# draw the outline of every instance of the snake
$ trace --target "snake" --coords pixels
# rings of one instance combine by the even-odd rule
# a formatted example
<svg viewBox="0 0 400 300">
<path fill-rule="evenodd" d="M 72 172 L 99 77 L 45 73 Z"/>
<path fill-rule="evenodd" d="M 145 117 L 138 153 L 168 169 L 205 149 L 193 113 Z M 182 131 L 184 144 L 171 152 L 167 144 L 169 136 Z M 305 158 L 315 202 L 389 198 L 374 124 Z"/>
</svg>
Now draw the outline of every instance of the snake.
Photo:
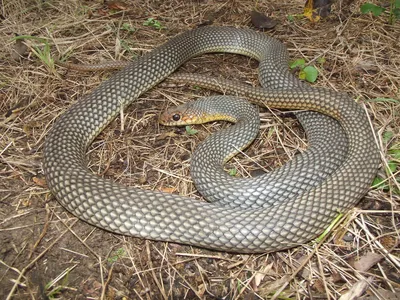
<svg viewBox="0 0 400 300">
<path fill-rule="evenodd" d="M 242 178 L 229 176 L 222 168 L 224 162 L 211 162 L 208 155 L 202 155 L 202 148 L 206 147 L 205 153 L 209 152 L 206 148 L 214 148 L 201 144 L 193 156 L 192 162 L 190 167 L 193 181 L 201 195 L 209 202 L 217 203 L 224 206 L 250 208 L 266 207 L 288 198 L 295 197 L 320 183 L 336 170 L 343 161 L 347 153 L 347 138 L 338 122 L 327 116 L 310 111 L 293 112 L 300 122 L 308 139 L 308 149 L 300 154 L 295 155 L 293 159 L 273 171 L 259 175 L 255 178 Z M 263 101 L 265 90 L 242 83 L 219 78 L 211 78 L 207 76 L 194 73 L 179 73 L 171 74 L 167 79 L 180 83 L 192 84 L 219 92 L 228 93 L 243 97 L 260 106 L 265 107 Z M 202 110 L 197 109 L 198 104 L 189 104 L 168 109 L 159 117 L 159 123 L 168 126 L 180 126 L 192 124 L 200 124 L 220 120 L 233 120 L 228 104 L 225 109 L 221 109 L 219 115 L 205 113 L 212 111 L 210 107 L 201 106 Z M 130 61 L 106 61 L 96 64 L 79 64 L 61 61 L 56 61 L 59 66 L 72 70 L 83 72 L 118 70 L 128 66 Z M 260 80 L 265 88 L 286 88 L 296 86 L 307 87 L 289 73 L 286 80 L 274 81 L 269 79 L 276 77 L 275 73 L 267 74 L 262 73 Z M 264 191 L 255 197 L 245 197 L 249 190 L 253 190 L 262 185 Z M 241 139 L 247 137 L 251 140 L 251 130 L 243 130 L 240 135 Z M 174 114 L 179 114 L 182 118 L 178 121 L 173 120 Z M 226 160 L 235 155 L 235 150 Z M 243 195 L 238 197 L 238 191 Z"/>
<path fill-rule="evenodd" d="M 74 215 L 90 224 L 112 232 L 146 239 L 192 245 L 198 247 L 224 251 L 246 253 L 264 253 L 286 249 L 308 242 L 322 232 L 338 214 L 348 212 L 367 192 L 379 166 L 379 153 L 368 117 L 364 109 L 346 94 L 319 87 L 306 88 L 290 83 L 291 78 L 287 67 L 287 52 L 285 46 L 273 37 L 248 29 L 210 26 L 197 28 L 180 34 L 163 45 L 140 57 L 105 81 L 91 93 L 74 104 L 56 120 L 46 138 L 43 151 L 43 168 L 49 188 L 60 204 Z M 189 59 L 202 53 L 225 52 L 241 54 L 259 60 L 259 76 L 276 87 L 288 81 L 290 88 L 270 89 L 263 96 L 263 103 L 273 108 L 309 110 L 327 115 L 337 120 L 343 129 L 348 141 L 348 152 L 341 165 L 330 175 L 316 186 L 303 193 L 264 208 L 225 207 L 217 204 L 199 201 L 188 197 L 156 191 L 124 186 L 98 176 L 88 170 L 86 162 L 86 150 L 99 133 L 124 109 L 142 94 L 162 81 Z M 263 192 L 263 185 L 251 191 L 254 196 Z"/>
<path fill-rule="evenodd" d="M 242 178 L 228 175 L 223 169 L 224 163 L 247 147 L 253 139 L 254 120 L 242 121 L 237 126 L 244 127 L 239 129 L 233 128 L 226 138 L 213 138 L 199 145 L 195 151 L 191 160 L 190 168 L 194 184 L 202 195 L 208 201 L 231 207 L 255 208 L 266 207 L 272 205 L 289 198 L 295 197 L 317 185 L 333 173 L 343 161 L 347 153 L 347 140 L 339 124 L 333 119 L 320 114 L 309 111 L 295 113 L 306 133 L 309 145 L 307 151 L 297 155 L 287 163 L 271 172 L 262 174 L 254 178 Z M 223 120 L 236 123 L 238 112 L 233 110 L 226 104 L 223 108 L 209 100 L 210 107 L 206 107 L 202 98 L 200 104 L 190 102 L 164 111 L 159 118 L 160 123 L 167 126 L 178 126 L 207 123 L 212 121 Z M 265 106 L 263 100 L 267 90 L 224 79 L 209 78 L 203 75 L 178 73 L 172 79 L 195 84 L 209 89 L 235 93 L 260 106 Z M 228 99 L 215 96 L 216 101 L 222 101 L 229 104 L 229 99 L 237 100 L 231 95 Z M 264 187 L 262 193 L 248 195 L 260 186 Z M 230 142 L 229 144 L 216 142 L 221 140 Z M 212 151 L 215 147 L 222 152 Z"/>
</svg>

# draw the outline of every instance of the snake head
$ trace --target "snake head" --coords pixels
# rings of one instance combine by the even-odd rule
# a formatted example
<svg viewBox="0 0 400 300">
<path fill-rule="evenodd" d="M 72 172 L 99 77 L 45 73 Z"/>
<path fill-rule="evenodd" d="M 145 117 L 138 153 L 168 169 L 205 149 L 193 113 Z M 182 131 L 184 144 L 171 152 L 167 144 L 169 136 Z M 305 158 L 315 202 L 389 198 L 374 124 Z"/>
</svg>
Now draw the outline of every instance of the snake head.
<svg viewBox="0 0 400 300">
<path fill-rule="evenodd" d="M 220 96 L 202 97 L 194 101 L 170 108 L 161 114 L 159 118 L 159 123 L 168 126 L 180 126 L 206 123 L 221 120 L 228 121 L 234 123 L 237 121 L 238 113 L 243 110 L 251 110 L 254 108 L 248 102 L 242 99 L 230 96 Z"/>
<path fill-rule="evenodd" d="M 194 109 L 193 102 L 191 102 L 170 108 L 160 114 L 159 119 L 159 123 L 166 126 L 182 126 L 196 124 L 202 124 L 208 121 L 204 121 L 204 113 Z"/>
</svg>

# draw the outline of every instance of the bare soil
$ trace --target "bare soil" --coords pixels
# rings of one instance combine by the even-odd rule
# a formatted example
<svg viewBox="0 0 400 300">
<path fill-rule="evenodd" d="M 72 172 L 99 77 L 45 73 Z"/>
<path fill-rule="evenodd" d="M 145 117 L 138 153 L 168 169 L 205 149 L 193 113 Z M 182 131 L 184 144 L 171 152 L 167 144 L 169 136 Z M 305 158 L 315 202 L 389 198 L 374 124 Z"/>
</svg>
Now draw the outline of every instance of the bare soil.
<svg viewBox="0 0 400 300">
<path fill-rule="evenodd" d="M 400 22 L 388 26 L 386 13 L 379 17 L 360 14 L 361 1 L 337 1 L 328 17 L 315 24 L 302 16 L 304 1 L 126 1 L 105 4 L 101 1 L 46 1 L 16 0 L 1 2 L 0 41 L 0 153 L 0 299 L 371 299 L 396 299 L 400 293 L 399 224 L 400 203 L 399 190 L 399 158 L 393 156 L 393 149 L 400 149 L 400 96 Z M 366 108 L 375 129 L 383 166 L 379 174 L 385 181 L 383 187 L 372 187 L 357 207 L 351 210 L 321 244 L 311 243 L 285 251 L 261 255 L 238 255 L 175 244 L 150 241 L 118 235 L 98 229 L 79 220 L 62 208 L 48 190 L 41 167 L 43 142 L 54 121 L 73 103 L 99 85 L 113 71 L 84 73 L 51 65 L 51 59 L 68 57 L 68 61 L 79 63 L 98 63 L 111 60 L 131 60 L 153 49 L 179 33 L 206 24 L 253 28 L 249 13 L 255 9 L 278 20 L 278 25 L 266 33 L 278 38 L 287 45 L 292 59 L 302 58 L 319 69 L 317 85 L 347 92 Z M 205 90 L 169 82 L 160 85 L 145 94 L 100 134 L 89 150 L 89 167 L 95 173 L 126 185 L 181 194 L 201 199 L 189 177 L 189 162 L 192 151 L 208 134 L 228 125 L 223 123 L 195 126 L 199 134 L 189 136 L 184 129 L 158 126 L 157 115 L 166 108 L 211 93 Z M 285 112 L 263 109 L 261 134 L 245 154 L 234 158 L 226 168 L 235 168 L 242 177 L 261 167 L 267 170 L 275 169 L 308 146 L 300 125 Z M 218 54 L 194 58 L 179 70 L 191 73 L 197 71 L 217 77 L 221 77 L 257 84 L 257 63 L 250 59 L 234 55 Z M 163 28 L 143 24 L 150 18 L 157 20 Z M 23 44 L 14 40 L 15 34 L 28 36 Z M 44 52 L 44 59 L 37 56 L 39 50 Z M 386 168 L 389 161 L 394 167 L 390 171 Z"/>
</svg>

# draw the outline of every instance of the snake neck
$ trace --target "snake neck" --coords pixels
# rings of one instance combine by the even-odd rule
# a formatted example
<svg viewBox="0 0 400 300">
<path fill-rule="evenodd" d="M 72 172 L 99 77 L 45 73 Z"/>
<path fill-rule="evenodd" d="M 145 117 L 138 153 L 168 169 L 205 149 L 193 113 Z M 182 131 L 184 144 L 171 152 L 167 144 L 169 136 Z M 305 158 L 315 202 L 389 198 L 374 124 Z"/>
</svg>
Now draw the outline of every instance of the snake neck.
<svg viewBox="0 0 400 300">
<path fill-rule="evenodd" d="M 218 119 L 228 120 L 235 124 L 219 131 L 209 136 L 204 142 L 199 145 L 193 154 L 191 162 L 191 172 L 202 172 L 203 174 L 221 169 L 225 163 L 252 143 L 258 134 L 260 123 L 258 109 L 246 101 L 238 97 L 226 96 L 217 96 L 204 98 L 197 101 L 193 102 L 193 110 L 209 115 L 222 116 Z M 215 171 L 219 174 L 221 172 Z"/>
</svg>

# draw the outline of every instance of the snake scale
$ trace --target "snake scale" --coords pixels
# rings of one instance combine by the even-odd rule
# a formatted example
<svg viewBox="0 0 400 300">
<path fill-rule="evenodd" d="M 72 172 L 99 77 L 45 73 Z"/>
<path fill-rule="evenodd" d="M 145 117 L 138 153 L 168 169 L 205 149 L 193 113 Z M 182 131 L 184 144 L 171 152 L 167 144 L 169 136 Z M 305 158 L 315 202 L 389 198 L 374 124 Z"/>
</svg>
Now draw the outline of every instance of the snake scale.
<svg viewBox="0 0 400 300">
<path fill-rule="evenodd" d="M 287 69 L 287 55 L 285 47 L 278 41 L 261 33 L 250 30 L 225 27 L 201 27 L 179 35 L 160 47 L 143 56 L 104 82 L 90 94 L 73 105 L 55 122 L 45 142 L 43 168 L 50 190 L 65 208 L 84 221 L 112 232 L 155 240 L 176 242 L 201 247 L 234 252 L 270 252 L 292 247 L 310 240 L 325 229 L 339 212 L 344 212 L 353 206 L 367 191 L 378 167 L 379 155 L 368 119 L 363 109 L 346 95 L 322 88 L 303 88 L 299 85 L 289 89 L 272 89 L 263 95 L 263 104 L 276 108 L 313 110 L 333 117 L 340 123 L 348 139 L 348 154 L 337 170 L 316 186 L 297 196 L 263 208 L 226 207 L 210 203 L 201 202 L 182 196 L 122 186 L 93 174 L 87 169 L 85 156 L 87 148 L 96 136 L 127 106 L 145 92 L 163 80 L 191 57 L 210 52 L 224 52 L 237 53 L 251 57 L 259 61 L 259 71 L 261 84 L 267 77 L 273 87 L 280 86 L 280 82 L 290 81 Z M 263 193 L 263 185 L 250 191 L 249 197 Z"/>
</svg>

